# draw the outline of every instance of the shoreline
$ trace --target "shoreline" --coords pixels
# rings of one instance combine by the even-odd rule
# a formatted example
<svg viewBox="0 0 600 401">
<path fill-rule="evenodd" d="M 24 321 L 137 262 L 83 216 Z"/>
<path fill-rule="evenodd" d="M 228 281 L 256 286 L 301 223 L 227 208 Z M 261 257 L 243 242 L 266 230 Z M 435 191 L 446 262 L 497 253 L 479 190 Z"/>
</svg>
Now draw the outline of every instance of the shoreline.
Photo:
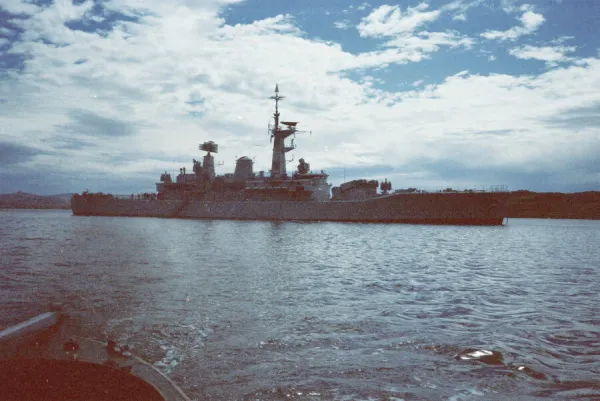
<svg viewBox="0 0 600 401">
<path fill-rule="evenodd" d="M 591 191 L 572 193 L 548 192 L 535 192 L 523 190 L 512 191 L 508 201 L 506 217 L 511 218 L 568 219 L 600 220 L 600 191 Z M 0 195 L 0 209 L 58 210 L 71 210 L 71 205 L 67 203 L 45 200 L 53 196 L 46 197 L 33 194 L 30 199 L 6 199 L 14 194 Z"/>
</svg>

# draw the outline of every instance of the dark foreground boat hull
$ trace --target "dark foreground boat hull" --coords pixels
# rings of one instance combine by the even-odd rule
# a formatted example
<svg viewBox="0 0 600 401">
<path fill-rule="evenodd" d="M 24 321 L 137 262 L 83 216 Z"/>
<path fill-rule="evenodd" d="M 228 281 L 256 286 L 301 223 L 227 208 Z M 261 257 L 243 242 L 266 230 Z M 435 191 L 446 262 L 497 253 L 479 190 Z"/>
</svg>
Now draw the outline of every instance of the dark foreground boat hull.
<svg viewBox="0 0 600 401">
<path fill-rule="evenodd" d="M 17 359 L 0 361 L 0 395 L 3 400 L 19 401 L 34 400 L 56 400 L 151 401 L 165 401 L 164 397 L 150 384 L 128 373 L 100 364 L 81 361 L 45 359 Z"/>
<path fill-rule="evenodd" d="M 104 343 L 90 339 L 70 335 L 69 319 L 56 312 L 48 312 L 0 332 L 0 400 L 22 401 L 43 400 L 148 401 L 191 401 L 180 388 L 151 364 L 134 355 L 125 355 L 109 351 Z"/>
<path fill-rule="evenodd" d="M 481 192 L 479 193 L 430 193 L 396 194 L 358 201 L 330 201 L 326 202 L 304 201 L 213 201 L 195 200 L 191 201 L 169 200 L 142 200 L 120 199 L 115 197 L 90 195 L 75 195 L 70 203 L 75 216 L 125 216 L 148 217 L 246 220 L 297 221 L 322 221 L 458 225 L 501 225 L 506 215 L 506 208 L 509 192 Z"/>
</svg>

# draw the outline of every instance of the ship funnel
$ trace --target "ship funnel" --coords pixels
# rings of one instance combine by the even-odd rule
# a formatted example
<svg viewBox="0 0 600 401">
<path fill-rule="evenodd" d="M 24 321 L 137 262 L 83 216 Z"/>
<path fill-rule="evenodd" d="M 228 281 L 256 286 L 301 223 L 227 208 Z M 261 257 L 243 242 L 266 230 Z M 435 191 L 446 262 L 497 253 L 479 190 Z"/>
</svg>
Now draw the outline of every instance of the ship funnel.
<svg viewBox="0 0 600 401">
<path fill-rule="evenodd" d="M 238 159 L 236 163 L 236 166 L 234 174 L 234 181 L 239 182 L 243 182 L 247 180 L 252 178 L 253 174 L 253 160 L 245 156 Z"/>
</svg>

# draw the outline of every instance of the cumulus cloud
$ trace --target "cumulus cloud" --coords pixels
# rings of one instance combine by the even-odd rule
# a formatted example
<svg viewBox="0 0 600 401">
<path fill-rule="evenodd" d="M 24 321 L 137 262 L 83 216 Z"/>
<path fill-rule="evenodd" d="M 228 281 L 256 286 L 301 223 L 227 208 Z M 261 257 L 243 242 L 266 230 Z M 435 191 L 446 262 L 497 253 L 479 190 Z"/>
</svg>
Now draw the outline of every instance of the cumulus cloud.
<svg viewBox="0 0 600 401">
<path fill-rule="evenodd" d="M 544 61 L 554 65 L 558 62 L 563 62 L 571 60 L 571 58 L 567 56 L 567 53 L 571 53 L 576 50 L 576 46 L 547 46 L 539 47 L 527 45 L 527 46 L 514 48 L 509 50 L 509 54 L 520 59 L 532 59 Z"/>
<path fill-rule="evenodd" d="M 50 7 L 37 6 L 29 8 L 30 3 L 21 2 L 23 14 L 30 14 L 29 18 L 17 19 L 10 20 L 12 23 L 23 30 L 22 36 L 25 41 L 44 41 L 51 42 L 57 45 L 67 45 L 73 43 L 76 39 L 74 33 L 64 24 L 71 21 L 83 19 L 91 11 L 93 4 L 92 0 L 89 0 L 77 5 L 71 2 L 63 1 L 55 2 Z M 17 9 L 20 7 L 13 7 Z"/>
<path fill-rule="evenodd" d="M 429 11 L 429 6 L 424 2 L 415 7 L 408 7 L 404 13 L 399 6 L 383 5 L 375 9 L 367 16 L 362 19 L 357 28 L 361 37 L 386 38 L 385 47 L 396 48 L 406 55 L 410 61 L 420 61 L 430 53 L 438 51 L 441 46 L 455 47 L 462 46 L 468 48 L 474 42 L 469 38 L 461 35 L 455 31 L 435 32 L 430 32 L 420 29 L 429 22 L 437 20 L 442 12 L 442 9 Z"/>
<path fill-rule="evenodd" d="M 220 35 L 229 39 L 242 36 L 247 36 L 266 35 L 276 33 L 298 34 L 302 32 L 294 25 L 292 15 L 277 15 L 279 16 L 264 19 L 259 21 L 255 21 L 249 24 L 237 24 L 233 26 L 225 25 L 219 31 Z"/>
<path fill-rule="evenodd" d="M 5 0 L 0 4 L 0 8 L 11 14 L 18 15 L 31 15 L 39 10 L 38 6 L 29 2 L 24 2 L 20 0 Z"/>
<path fill-rule="evenodd" d="M 536 13 L 530 10 L 528 10 L 523 13 L 519 19 L 521 22 L 521 26 L 517 26 L 504 31 L 492 30 L 487 31 L 481 34 L 481 36 L 487 39 L 494 40 L 507 41 L 505 40 L 514 41 L 522 36 L 531 34 L 539 28 L 545 20 L 544 16 L 542 14 Z"/>
<path fill-rule="evenodd" d="M 368 16 L 363 18 L 357 27 L 361 36 L 366 37 L 383 37 L 412 32 L 428 22 L 434 21 L 440 16 L 441 10 L 426 11 L 429 7 L 426 3 L 422 3 L 415 7 L 408 7 L 404 13 L 399 6 L 382 5 L 371 12 Z"/>
<path fill-rule="evenodd" d="M 484 0 L 469 0 L 471 1 L 463 0 L 455 0 L 442 6 L 441 10 L 453 13 L 452 14 L 452 19 L 456 21 L 467 21 L 467 13 L 469 9 L 479 6 L 484 3 Z"/>
</svg>

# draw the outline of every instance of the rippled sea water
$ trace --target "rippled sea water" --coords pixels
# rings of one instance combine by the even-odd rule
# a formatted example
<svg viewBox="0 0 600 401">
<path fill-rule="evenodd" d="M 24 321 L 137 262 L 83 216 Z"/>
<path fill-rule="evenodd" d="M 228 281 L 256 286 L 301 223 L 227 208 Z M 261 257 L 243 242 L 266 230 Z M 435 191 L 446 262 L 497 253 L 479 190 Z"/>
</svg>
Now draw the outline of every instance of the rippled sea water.
<svg viewBox="0 0 600 401">
<path fill-rule="evenodd" d="M 0 328 L 46 310 L 49 302 L 63 302 L 79 324 L 77 334 L 101 340 L 111 337 L 134 346 L 136 351 L 172 378 L 192 398 L 213 400 L 256 399 L 425 400 L 600 399 L 600 221 L 510 219 L 505 227 L 464 227 L 374 224 L 210 221 L 139 218 L 75 217 L 68 211 L 36 211 L 0 210 Z"/>
</svg>

